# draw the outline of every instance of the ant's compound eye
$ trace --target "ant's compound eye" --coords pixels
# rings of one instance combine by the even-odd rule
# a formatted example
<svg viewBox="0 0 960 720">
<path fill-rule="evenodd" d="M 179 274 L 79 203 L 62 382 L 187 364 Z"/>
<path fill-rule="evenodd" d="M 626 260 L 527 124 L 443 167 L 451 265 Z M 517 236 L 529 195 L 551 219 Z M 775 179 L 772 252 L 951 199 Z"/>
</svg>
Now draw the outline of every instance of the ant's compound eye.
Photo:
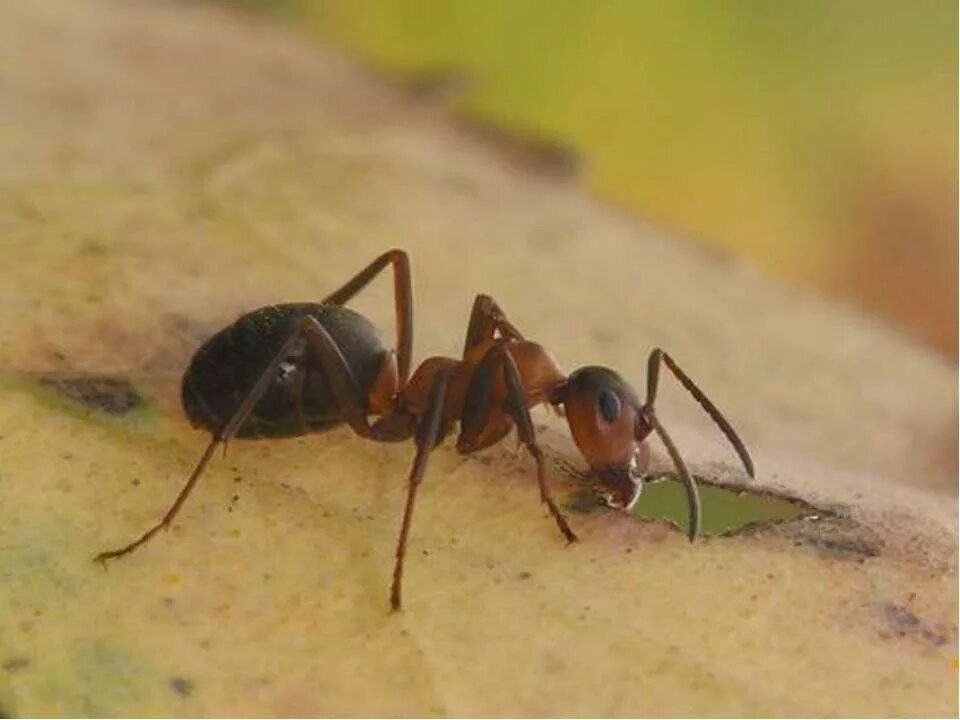
<svg viewBox="0 0 960 720">
<path fill-rule="evenodd" d="M 598 398 L 598 403 L 601 415 L 609 423 L 613 423 L 620 415 L 622 405 L 619 397 L 614 393 L 605 389 L 600 391 Z"/>
</svg>

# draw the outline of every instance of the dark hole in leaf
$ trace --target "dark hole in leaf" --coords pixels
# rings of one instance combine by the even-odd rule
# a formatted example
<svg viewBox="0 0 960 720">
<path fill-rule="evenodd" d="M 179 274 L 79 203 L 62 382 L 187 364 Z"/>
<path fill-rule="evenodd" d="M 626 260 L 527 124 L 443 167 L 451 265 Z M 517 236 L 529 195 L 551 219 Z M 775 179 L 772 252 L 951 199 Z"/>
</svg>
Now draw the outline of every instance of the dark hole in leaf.
<svg viewBox="0 0 960 720">
<path fill-rule="evenodd" d="M 144 405 L 144 399 L 126 378 L 103 376 L 47 376 L 40 379 L 40 383 L 57 391 L 61 396 L 96 411 L 118 416 L 126 414 Z"/>
<path fill-rule="evenodd" d="M 188 697 L 192 694 L 194 687 L 194 683 L 186 678 L 180 677 L 173 677 L 170 681 L 170 687 L 175 693 L 182 697 Z"/>
<path fill-rule="evenodd" d="M 11 672 L 21 670 L 26 668 L 30 665 L 30 661 L 27 657 L 15 656 L 4 661 L 1 667 L 6 671 Z"/>
</svg>

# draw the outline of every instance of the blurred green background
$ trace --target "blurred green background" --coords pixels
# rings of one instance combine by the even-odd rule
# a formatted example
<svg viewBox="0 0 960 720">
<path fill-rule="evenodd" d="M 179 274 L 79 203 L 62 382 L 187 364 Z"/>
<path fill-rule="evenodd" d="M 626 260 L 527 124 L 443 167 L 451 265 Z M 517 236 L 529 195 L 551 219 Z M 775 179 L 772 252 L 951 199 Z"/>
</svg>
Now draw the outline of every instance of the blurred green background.
<svg viewBox="0 0 960 720">
<path fill-rule="evenodd" d="M 457 97 L 455 110 L 488 126 L 570 147 L 583 159 L 582 179 L 588 189 L 673 233 L 734 252 L 773 276 L 847 300 L 955 359 L 957 347 L 957 6 L 952 0 L 808 0 L 788 2 L 749 0 L 353 0 L 245 0 L 244 5 L 274 9 L 380 70 L 406 77 L 460 77 L 470 89 Z"/>
</svg>

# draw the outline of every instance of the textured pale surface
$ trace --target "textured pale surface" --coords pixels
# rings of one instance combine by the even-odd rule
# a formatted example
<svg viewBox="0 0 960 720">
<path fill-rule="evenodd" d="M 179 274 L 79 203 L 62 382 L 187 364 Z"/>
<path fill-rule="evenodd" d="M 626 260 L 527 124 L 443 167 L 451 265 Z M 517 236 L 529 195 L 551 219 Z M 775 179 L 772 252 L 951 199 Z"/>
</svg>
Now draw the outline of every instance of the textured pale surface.
<svg viewBox="0 0 960 720">
<path fill-rule="evenodd" d="M 555 179 L 521 168 L 397 91 L 289 32 L 204 6 L 74 2 L 0 3 L 0 363 L 0 711 L 6 714 L 474 714 L 633 715 L 956 714 L 956 389 L 954 370 L 844 309 L 779 289 L 740 267 L 663 236 Z M 178 408 L 179 372 L 202 337 L 244 311 L 268 302 L 317 299 L 387 246 L 406 247 L 415 261 L 417 356 L 457 352 L 474 291 L 495 294 L 519 327 L 551 348 L 567 369 L 589 362 L 609 364 L 640 384 L 649 347 L 667 346 L 734 419 L 755 452 L 760 482 L 851 513 L 840 541 L 815 526 L 689 545 L 676 532 L 611 514 L 571 515 L 583 542 L 568 549 L 539 505 L 528 459 L 507 443 L 477 457 L 459 458 L 448 443 L 434 454 L 417 509 L 403 615 L 387 613 L 387 586 L 411 448 L 363 443 L 344 431 L 281 443 L 233 443 L 226 459 L 217 458 L 172 531 L 105 573 L 89 561 L 95 552 L 128 540 L 159 516 L 201 451 L 206 438 L 188 428 Z M 151 404 L 117 419 L 79 410 L 34 381 L 47 372 L 127 374 Z M 734 479 L 730 453 L 681 391 L 664 391 L 661 412 L 698 473 Z M 355 305 L 390 328 L 389 288 L 382 282 Z M 539 415 L 551 456 L 572 454 L 558 421 Z M 567 497 L 573 487 L 558 474 L 558 495 Z"/>
</svg>

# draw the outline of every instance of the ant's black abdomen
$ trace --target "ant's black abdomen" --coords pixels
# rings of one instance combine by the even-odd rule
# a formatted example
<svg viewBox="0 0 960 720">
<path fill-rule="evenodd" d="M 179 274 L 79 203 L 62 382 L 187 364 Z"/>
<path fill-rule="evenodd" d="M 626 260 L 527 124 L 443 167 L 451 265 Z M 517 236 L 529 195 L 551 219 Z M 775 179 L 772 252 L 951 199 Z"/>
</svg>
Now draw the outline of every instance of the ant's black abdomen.
<svg viewBox="0 0 960 720">
<path fill-rule="evenodd" d="M 182 381 L 182 401 L 184 409 L 192 424 L 215 433 L 225 425 L 296 327 L 299 318 L 309 314 L 316 318 L 335 340 L 353 373 L 362 397 L 366 398 L 376 378 L 386 349 L 375 326 L 363 316 L 345 307 L 310 303 L 294 303 L 268 306 L 252 311 L 208 339 L 194 355 Z M 281 365 L 272 383 L 235 436 L 239 438 L 283 438 L 327 429 L 342 422 L 342 414 L 317 359 L 308 352 L 305 341 L 296 345 Z M 295 397 L 300 392 L 302 413 L 298 413 Z"/>
</svg>

